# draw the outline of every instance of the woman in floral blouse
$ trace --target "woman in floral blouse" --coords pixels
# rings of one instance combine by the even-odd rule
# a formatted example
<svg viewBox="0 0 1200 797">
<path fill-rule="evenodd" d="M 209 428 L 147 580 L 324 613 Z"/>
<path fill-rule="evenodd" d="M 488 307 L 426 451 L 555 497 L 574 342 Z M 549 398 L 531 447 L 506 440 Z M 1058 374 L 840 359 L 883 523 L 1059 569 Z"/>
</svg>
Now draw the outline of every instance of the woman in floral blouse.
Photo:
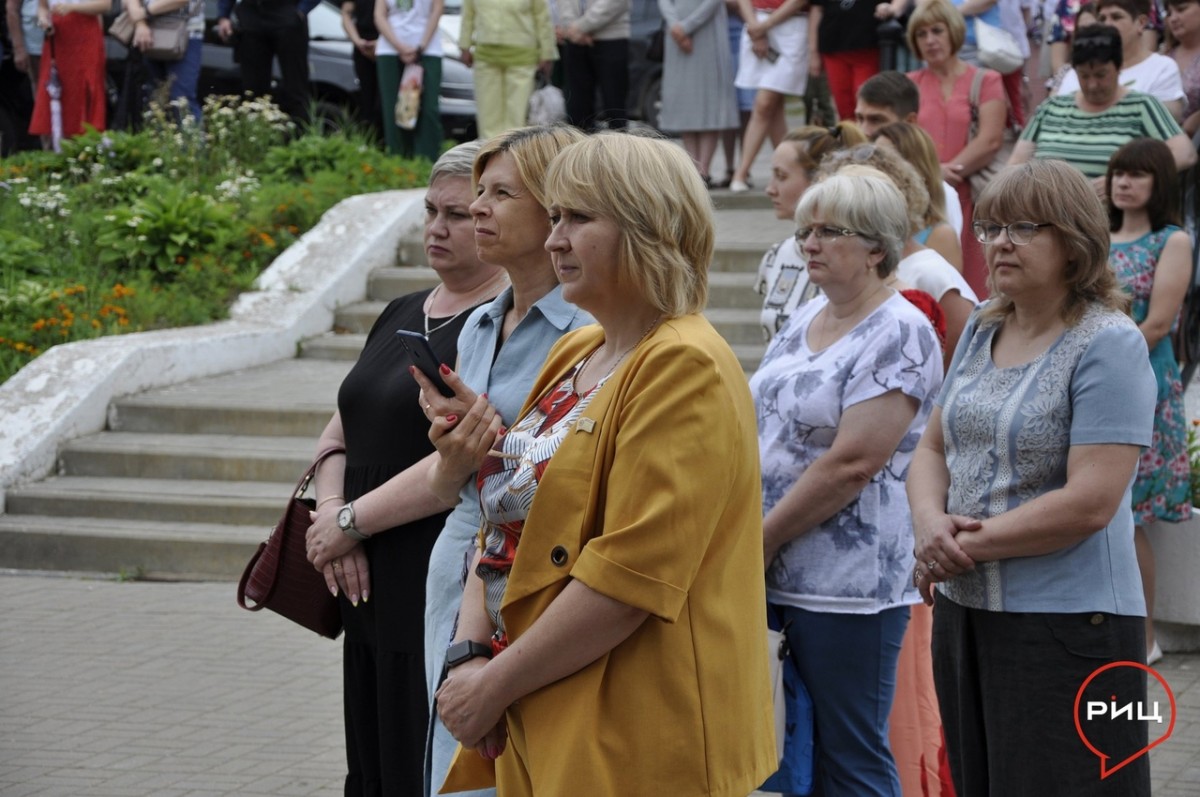
<svg viewBox="0 0 1200 797">
<path fill-rule="evenodd" d="M 750 385 L 757 408 L 760 456 L 763 472 L 764 546 L 769 604 L 783 617 L 796 666 L 813 699 L 818 752 L 817 769 L 824 795 L 895 795 L 900 789 L 895 762 L 889 749 L 887 721 L 895 689 L 897 661 L 912 604 L 920 600 L 910 580 L 912 537 L 904 485 L 908 464 L 941 382 L 942 356 L 936 334 L 923 313 L 887 284 L 909 235 L 910 223 L 906 202 L 891 182 L 881 175 L 833 176 L 807 190 L 797 210 L 798 234 L 812 280 L 823 292 L 799 307 L 775 337 Z"/>
</svg>

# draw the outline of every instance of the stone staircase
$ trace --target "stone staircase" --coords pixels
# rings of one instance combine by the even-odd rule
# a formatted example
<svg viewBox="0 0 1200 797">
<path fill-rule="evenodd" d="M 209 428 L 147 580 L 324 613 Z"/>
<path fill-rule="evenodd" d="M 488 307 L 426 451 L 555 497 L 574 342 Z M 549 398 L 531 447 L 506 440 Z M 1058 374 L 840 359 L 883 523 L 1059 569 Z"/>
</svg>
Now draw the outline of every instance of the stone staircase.
<svg viewBox="0 0 1200 797">
<path fill-rule="evenodd" d="M 356 357 L 375 318 L 390 299 L 434 284 L 434 271 L 420 264 L 420 241 L 406 241 L 400 248 L 399 261 L 419 264 L 384 268 L 371 274 L 367 300 L 339 310 L 332 331 L 303 342 L 296 358 L 262 367 L 189 382 L 116 400 L 109 406 L 107 430 L 72 441 L 60 451 L 56 476 L 7 491 L 6 513 L 0 516 L 0 568 L 102 572 L 147 579 L 235 579 L 281 513 L 287 494 L 314 454 L 315 441 L 335 407 L 337 389 Z M 759 329 L 759 298 L 752 290 L 755 269 L 775 230 L 766 224 L 767 231 L 749 232 L 752 239 L 720 243 L 711 274 L 709 318 L 735 349 L 748 373 L 756 366 L 764 348 Z M 753 214 L 768 217 L 770 212 L 755 202 Z"/>
</svg>

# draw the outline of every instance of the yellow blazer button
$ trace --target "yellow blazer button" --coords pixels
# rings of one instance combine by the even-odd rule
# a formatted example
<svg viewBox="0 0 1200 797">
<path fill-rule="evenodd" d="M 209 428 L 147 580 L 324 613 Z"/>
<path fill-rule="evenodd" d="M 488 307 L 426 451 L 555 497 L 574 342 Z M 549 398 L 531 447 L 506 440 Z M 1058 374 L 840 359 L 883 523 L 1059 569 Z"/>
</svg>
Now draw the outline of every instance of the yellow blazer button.
<svg viewBox="0 0 1200 797">
<path fill-rule="evenodd" d="M 562 546 L 555 546 L 550 553 L 551 562 L 556 566 L 560 567 L 566 564 L 569 558 L 567 550 Z"/>
<path fill-rule="evenodd" d="M 1105 619 L 1104 615 L 1100 613 L 1092 615 L 1089 622 L 1093 625 L 1099 625 L 1103 623 Z"/>
</svg>

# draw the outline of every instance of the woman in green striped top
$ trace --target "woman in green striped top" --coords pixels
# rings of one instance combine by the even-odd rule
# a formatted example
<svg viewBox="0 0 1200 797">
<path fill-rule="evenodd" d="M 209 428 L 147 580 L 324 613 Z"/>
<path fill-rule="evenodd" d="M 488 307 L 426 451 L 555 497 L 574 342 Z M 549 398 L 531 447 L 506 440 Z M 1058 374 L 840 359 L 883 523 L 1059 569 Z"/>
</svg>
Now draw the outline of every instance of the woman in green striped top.
<svg viewBox="0 0 1200 797">
<path fill-rule="evenodd" d="M 1122 46 L 1119 33 L 1111 26 L 1091 25 L 1076 31 L 1071 60 L 1079 78 L 1080 88 L 1073 94 L 1048 98 L 1038 109 L 1022 134 L 1008 165 L 1023 163 L 1035 158 L 1063 160 L 1075 167 L 1091 180 L 1099 196 L 1105 196 L 1104 179 L 1109 158 L 1121 145 L 1134 138 L 1148 137 L 1164 141 L 1170 149 L 1178 169 L 1184 170 L 1196 162 L 1196 150 L 1164 106 L 1155 98 L 1120 85 L 1118 79 L 1122 62 Z"/>
</svg>

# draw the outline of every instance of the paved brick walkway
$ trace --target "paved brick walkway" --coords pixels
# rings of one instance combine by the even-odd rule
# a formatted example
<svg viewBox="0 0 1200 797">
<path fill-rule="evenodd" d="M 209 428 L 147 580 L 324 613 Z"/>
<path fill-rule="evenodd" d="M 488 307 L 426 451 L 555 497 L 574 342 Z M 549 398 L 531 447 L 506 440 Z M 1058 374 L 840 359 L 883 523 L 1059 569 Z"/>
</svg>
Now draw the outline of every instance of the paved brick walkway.
<svg viewBox="0 0 1200 797">
<path fill-rule="evenodd" d="M 326 641 L 265 611 L 255 616 L 236 607 L 233 583 L 132 583 L 0 571 L 0 794 L 4 797 L 233 797 L 339 795 L 345 769 L 341 716 L 340 642 Z M 1200 792 L 1200 655 L 1168 655 L 1157 668 L 1175 690 L 1180 712 L 1173 737 L 1152 752 L 1156 797 L 1196 797 Z"/>
<path fill-rule="evenodd" d="M 341 643 L 324 640 L 268 612 L 253 615 L 236 607 L 234 583 L 127 583 L 9 572 L 0 576 L 0 742 L 0 794 L 5 797 L 111 795 L 115 797 L 191 797 L 340 794 L 345 770 L 341 710 Z"/>
</svg>

